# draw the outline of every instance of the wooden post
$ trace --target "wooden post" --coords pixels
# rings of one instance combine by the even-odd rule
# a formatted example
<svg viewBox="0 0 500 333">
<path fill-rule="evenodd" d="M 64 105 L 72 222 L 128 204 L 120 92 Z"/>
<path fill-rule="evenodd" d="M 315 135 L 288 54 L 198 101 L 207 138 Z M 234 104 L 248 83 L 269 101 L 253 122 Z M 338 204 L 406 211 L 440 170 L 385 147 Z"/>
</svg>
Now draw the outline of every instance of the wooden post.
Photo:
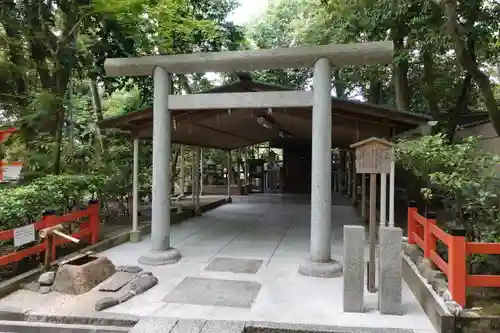
<svg viewBox="0 0 500 333">
<path fill-rule="evenodd" d="M 193 209 L 195 208 L 196 199 L 195 194 L 196 196 L 196 189 L 198 185 L 197 185 L 195 180 L 196 176 L 196 174 L 198 171 L 196 168 L 196 156 L 195 151 L 192 146 L 191 152 L 192 156 L 191 160 L 192 164 L 191 171 L 191 198 Z"/>
<path fill-rule="evenodd" d="M 54 243 L 53 240 L 53 234 L 50 234 L 46 237 L 45 242 L 46 248 L 45 252 L 44 261 L 44 267 L 43 267 L 45 272 L 49 271 L 52 259 L 52 248 Z"/>
<path fill-rule="evenodd" d="M 43 228 L 49 228 L 54 226 L 58 224 L 57 219 L 56 212 L 52 210 L 51 211 L 47 211 L 43 213 L 42 219 L 43 219 L 45 223 L 45 227 Z M 51 261 L 56 259 L 56 244 L 51 239 L 49 242 L 48 237 L 45 241 L 46 249 L 45 257 L 46 259 Z M 46 253 L 49 252 L 49 254 Z"/>
<path fill-rule="evenodd" d="M 370 249 L 369 256 L 368 283 L 368 291 L 372 292 L 376 292 L 376 283 L 375 279 L 376 275 L 376 260 L 375 256 L 376 244 L 376 232 L 377 228 L 376 211 L 376 198 L 377 174 L 370 174 L 370 187 L 369 210 L 370 214 L 369 215 L 369 245 Z"/>
<path fill-rule="evenodd" d="M 410 201 L 408 204 L 407 222 L 408 226 L 408 244 L 415 244 L 414 235 L 417 231 L 417 228 L 416 223 L 414 219 L 414 214 L 417 213 L 417 206 L 415 201 Z"/>
<path fill-rule="evenodd" d="M 137 232 L 138 226 L 138 206 L 139 202 L 138 197 L 138 191 L 139 185 L 138 187 L 139 177 L 139 138 L 134 138 L 133 141 L 133 178 L 132 182 L 133 186 L 132 195 L 132 232 Z M 182 155 L 182 148 L 181 153 Z"/>
<path fill-rule="evenodd" d="M 424 229 L 424 256 L 425 258 L 429 258 L 431 257 L 431 253 L 436 250 L 436 237 L 432 234 L 430 226 L 432 225 L 436 225 L 436 213 L 432 212 L 427 212 L 425 218 L 426 216 L 426 219 Z"/>
<path fill-rule="evenodd" d="M 382 173 L 381 175 L 380 173 L 380 226 L 386 226 L 387 224 L 386 214 L 387 206 L 387 175 L 386 173 Z"/>
<path fill-rule="evenodd" d="M 99 241 L 100 237 L 100 227 L 99 206 L 99 201 L 95 200 L 91 201 L 89 201 L 89 207 L 88 205 L 89 212 L 89 216 L 88 218 L 90 223 L 89 224 L 90 227 L 92 232 L 91 239 L 91 244 L 95 244 Z"/>
<path fill-rule="evenodd" d="M 361 216 L 364 222 L 366 219 L 366 178 L 365 174 L 361 174 Z"/>
<path fill-rule="evenodd" d="M 45 246 L 44 263 L 44 270 L 47 271 L 50 269 L 50 265 L 52 261 L 56 259 L 56 245 L 53 241 L 53 237 L 54 236 L 50 235 L 44 239 Z M 42 218 L 44 222 L 44 229 L 52 227 L 57 225 L 57 219 L 56 212 L 52 210 L 43 213 Z"/>
<path fill-rule="evenodd" d="M 184 155 L 185 151 L 184 149 L 184 145 L 181 144 L 180 147 L 180 181 L 179 185 L 180 189 L 180 194 L 181 198 L 183 198 L 185 193 L 185 166 Z"/>
<path fill-rule="evenodd" d="M 395 198 L 395 163 L 394 158 L 391 161 L 390 167 L 390 171 L 389 200 L 389 224 L 388 222 L 389 227 L 394 227 L 394 223 L 395 207 L 395 202 L 394 204 Z M 394 149 L 392 149 L 390 153 L 394 156 Z"/>
<path fill-rule="evenodd" d="M 351 197 L 353 193 L 352 192 L 353 187 L 351 186 L 352 180 L 352 169 L 352 155 L 350 151 L 346 151 L 346 157 L 347 155 L 346 161 L 347 184 L 346 182 L 347 189 L 347 193 L 348 197 Z"/>
<path fill-rule="evenodd" d="M 375 279 L 376 273 L 375 259 L 377 223 L 376 216 L 376 202 L 377 174 L 387 174 L 391 172 L 391 163 L 393 160 L 393 144 L 383 139 L 373 137 L 353 144 L 349 147 L 355 149 L 356 159 L 356 172 L 361 174 L 362 199 L 361 202 L 361 214 L 364 221 L 366 218 L 366 183 L 365 174 L 370 174 L 370 191 L 369 214 L 370 250 L 369 254 L 367 288 L 369 292 L 378 292 Z"/>
<path fill-rule="evenodd" d="M 199 153 L 200 154 L 199 161 L 200 176 L 199 183 L 199 187 L 198 185 L 199 191 L 199 195 L 203 196 L 203 190 L 204 172 L 203 167 L 204 163 L 203 156 L 203 150 L 204 149 L 200 148 Z"/>
<path fill-rule="evenodd" d="M 465 229 L 452 229 L 451 234 L 449 247 L 448 270 L 448 286 L 453 300 L 463 307 L 466 305 L 466 282 L 467 278 L 466 261 L 467 256 L 466 252 Z"/>
<path fill-rule="evenodd" d="M 352 204 L 355 205 L 357 204 L 358 195 L 357 186 L 357 174 L 356 169 L 354 163 L 355 158 L 353 154 L 352 169 Z"/>
</svg>

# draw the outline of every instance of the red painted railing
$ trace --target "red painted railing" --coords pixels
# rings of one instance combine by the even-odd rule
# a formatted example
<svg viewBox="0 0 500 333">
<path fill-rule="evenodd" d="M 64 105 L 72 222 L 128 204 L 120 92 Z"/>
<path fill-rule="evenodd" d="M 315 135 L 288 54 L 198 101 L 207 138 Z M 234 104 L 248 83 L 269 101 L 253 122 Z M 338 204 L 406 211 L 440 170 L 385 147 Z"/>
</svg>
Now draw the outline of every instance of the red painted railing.
<svg viewBox="0 0 500 333">
<path fill-rule="evenodd" d="M 94 244 L 98 242 L 100 230 L 99 209 L 99 205 L 97 201 L 91 201 L 86 209 L 69 213 L 58 217 L 54 212 L 44 213 L 42 219 L 33 224 L 35 231 L 61 224 L 74 222 L 82 220 L 78 231 L 73 233 L 72 236 L 78 239 L 88 239 L 89 243 Z M 15 262 L 19 261 L 25 258 L 45 251 L 47 246 L 47 241 L 25 249 L 13 252 L 0 257 L 0 266 L 6 265 Z M 50 250 L 52 260 L 56 259 L 56 246 L 70 242 L 70 241 L 59 237 L 55 237 Z M 6 241 L 14 238 L 14 229 L 0 231 L 0 241 Z"/>
<path fill-rule="evenodd" d="M 417 244 L 424 252 L 424 257 L 430 259 L 448 278 L 448 288 L 454 301 L 464 307 L 466 303 L 467 287 L 500 287 L 500 275 L 476 275 L 468 274 L 467 269 L 467 255 L 476 254 L 500 254 L 500 243 L 488 243 L 466 242 L 465 229 L 452 229 L 450 234 L 445 232 L 436 225 L 436 214 L 431 212 L 424 216 L 419 215 L 415 202 L 410 202 L 408 206 L 408 244 Z M 448 246 L 448 263 L 436 252 L 436 244 L 437 240 Z"/>
</svg>

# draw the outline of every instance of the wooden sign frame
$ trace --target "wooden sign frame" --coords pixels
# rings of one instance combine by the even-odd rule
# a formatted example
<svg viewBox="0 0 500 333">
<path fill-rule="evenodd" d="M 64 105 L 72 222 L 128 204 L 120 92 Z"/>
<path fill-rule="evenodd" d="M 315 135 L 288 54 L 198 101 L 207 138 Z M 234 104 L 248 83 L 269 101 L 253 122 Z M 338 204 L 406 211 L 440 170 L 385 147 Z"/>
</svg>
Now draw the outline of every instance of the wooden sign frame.
<svg viewBox="0 0 500 333">
<path fill-rule="evenodd" d="M 350 148 L 355 149 L 355 167 L 357 173 L 366 174 L 389 174 L 391 171 L 391 163 L 394 158 L 394 145 L 386 140 L 374 137 L 367 139 L 351 145 Z"/>
</svg>

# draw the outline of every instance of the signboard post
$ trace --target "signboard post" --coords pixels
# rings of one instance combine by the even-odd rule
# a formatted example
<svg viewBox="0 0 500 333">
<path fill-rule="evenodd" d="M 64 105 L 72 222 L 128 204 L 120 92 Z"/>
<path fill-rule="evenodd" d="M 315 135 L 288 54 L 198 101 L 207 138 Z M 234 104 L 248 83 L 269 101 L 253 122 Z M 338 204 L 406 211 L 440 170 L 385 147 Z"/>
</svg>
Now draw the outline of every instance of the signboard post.
<svg viewBox="0 0 500 333">
<path fill-rule="evenodd" d="M 356 173 L 360 173 L 364 179 L 364 174 L 370 174 L 370 190 L 369 213 L 369 240 L 370 244 L 369 251 L 368 274 L 367 289 L 371 292 L 378 292 L 375 283 L 375 265 L 376 231 L 377 224 L 376 221 L 376 184 L 377 174 L 386 174 L 391 173 L 391 165 L 394 158 L 394 153 L 393 144 L 383 139 L 373 137 L 353 144 L 349 147 L 355 149 L 355 154 L 356 158 L 355 163 Z M 385 200 L 380 201 L 385 205 Z M 386 185 L 382 183 L 382 186 Z M 385 223 L 385 221 L 380 222 Z"/>
</svg>

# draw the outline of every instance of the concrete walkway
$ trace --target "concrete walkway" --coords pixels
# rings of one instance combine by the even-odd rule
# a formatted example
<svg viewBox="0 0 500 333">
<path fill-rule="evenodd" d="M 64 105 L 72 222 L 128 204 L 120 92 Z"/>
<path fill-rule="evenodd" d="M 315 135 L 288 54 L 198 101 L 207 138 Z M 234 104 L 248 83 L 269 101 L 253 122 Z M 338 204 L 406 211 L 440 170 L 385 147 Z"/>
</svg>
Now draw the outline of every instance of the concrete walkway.
<svg viewBox="0 0 500 333">
<path fill-rule="evenodd" d="M 176 318 L 192 318 L 212 320 L 238 320 L 360 327 L 407 328 L 419 333 L 430 333 L 435 331 L 406 284 L 402 285 L 405 314 L 401 316 L 380 315 L 377 309 L 377 295 L 366 292 L 366 312 L 362 314 L 342 313 L 342 278 L 328 279 L 305 277 L 297 273 L 298 264 L 308 257 L 309 247 L 309 227 L 310 213 L 309 198 L 301 196 L 284 196 L 271 193 L 233 198 L 234 202 L 172 227 L 172 244 L 180 250 L 183 256 L 180 262 L 172 266 L 144 267 L 159 278 L 159 284 L 151 290 L 107 311 L 115 313 Z M 359 218 L 345 198 L 334 198 L 332 213 L 333 232 L 332 239 L 332 257 L 342 262 L 342 227 L 346 224 L 359 224 Z M 140 243 L 127 243 L 103 252 L 117 265 L 137 265 L 137 259 L 150 249 L 150 240 L 148 236 Z"/>
</svg>

